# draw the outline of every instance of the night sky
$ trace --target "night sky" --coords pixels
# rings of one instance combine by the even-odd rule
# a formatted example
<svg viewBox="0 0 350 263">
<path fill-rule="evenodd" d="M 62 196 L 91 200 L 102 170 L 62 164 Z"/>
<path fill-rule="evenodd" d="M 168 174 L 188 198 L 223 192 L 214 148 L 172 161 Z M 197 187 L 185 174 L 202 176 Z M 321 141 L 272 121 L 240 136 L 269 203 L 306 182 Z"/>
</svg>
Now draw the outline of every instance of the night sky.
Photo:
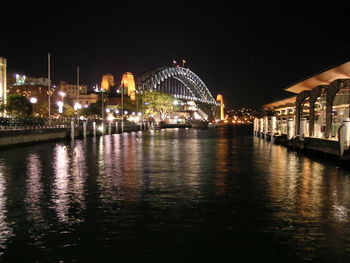
<svg viewBox="0 0 350 263">
<path fill-rule="evenodd" d="M 1 9 L 1 20 L 3 25 L 1 29 L 0 55 L 8 59 L 8 71 L 24 73 L 30 76 L 47 76 L 47 52 L 51 53 L 52 78 L 54 82 L 65 81 L 74 83 L 76 79 L 76 66 L 80 67 L 80 82 L 91 86 L 100 82 L 103 73 L 112 73 L 119 83 L 122 73 L 128 71 L 136 76 L 151 69 L 171 65 L 174 59 L 179 62 L 184 58 L 187 62 L 187 66 L 205 82 L 214 96 L 219 92 L 223 94 L 227 109 L 237 109 L 243 107 L 257 107 L 277 99 L 291 96 L 283 88 L 307 76 L 348 59 L 350 48 L 350 4 L 339 1 L 330 2 L 326 5 L 321 1 L 306 5 L 284 1 L 267 4 L 264 0 L 259 4 L 249 1 L 224 1 L 196 2 L 166 1 L 160 2 L 144 1 L 140 3 L 133 1 L 107 3 L 100 1 L 65 4 L 61 1 L 29 2 L 25 4 L 15 1 L 7 1 Z"/>
</svg>

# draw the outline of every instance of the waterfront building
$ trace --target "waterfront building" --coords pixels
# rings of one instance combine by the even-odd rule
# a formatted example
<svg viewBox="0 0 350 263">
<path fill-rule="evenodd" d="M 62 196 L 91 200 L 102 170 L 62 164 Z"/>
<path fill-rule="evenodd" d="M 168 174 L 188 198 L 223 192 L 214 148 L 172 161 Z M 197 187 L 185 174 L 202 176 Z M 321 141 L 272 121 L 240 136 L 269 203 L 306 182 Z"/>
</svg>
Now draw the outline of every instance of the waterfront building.
<svg viewBox="0 0 350 263">
<path fill-rule="evenodd" d="M 278 118 L 276 120 L 285 120 L 288 118 L 293 118 L 295 125 L 295 135 L 300 135 L 301 133 L 305 136 L 309 136 L 321 138 L 333 139 L 337 139 L 337 132 L 342 123 L 345 119 L 350 117 L 350 66 L 350 60 L 348 62 L 332 67 L 312 75 L 285 88 L 285 90 L 295 94 L 295 95 L 285 99 L 277 101 L 264 105 L 264 108 L 271 109 Z M 306 122 L 305 127 L 301 130 L 301 121 Z"/>
<path fill-rule="evenodd" d="M 6 103 L 7 91 L 7 62 L 5 58 L 0 57 L 0 103 Z"/>
<path fill-rule="evenodd" d="M 25 75 L 17 74 L 11 74 L 8 79 L 8 87 L 7 91 L 8 95 L 14 94 L 18 94 L 24 96 L 28 99 L 35 98 L 37 102 L 36 103 L 35 111 L 39 116 L 43 116 L 47 115 L 48 105 L 48 90 L 49 80 L 46 78 L 32 78 Z M 57 90 L 53 84 L 51 88 L 52 93 L 52 97 L 57 96 Z M 54 112 L 57 107 L 51 103 L 51 112 Z"/>
<path fill-rule="evenodd" d="M 350 60 L 346 62 L 323 70 L 305 78 L 285 88 L 286 91 L 295 94 L 287 98 L 264 105 L 264 108 L 273 112 L 272 116 L 266 116 L 260 119 L 256 119 L 254 123 L 254 131 L 267 135 L 268 134 L 276 136 L 285 135 L 288 140 L 294 140 L 303 141 L 307 138 L 312 138 L 314 144 L 316 139 L 321 139 L 322 143 L 325 145 L 326 141 L 334 141 L 333 145 L 339 145 L 339 150 L 338 155 L 343 155 L 344 150 L 350 150 L 350 64 Z M 331 147 L 332 143 L 327 143 L 328 146 L 321 147 L 327 152 Z M 337 152 L 332 150 L 335 154 Z"/>
</svg>

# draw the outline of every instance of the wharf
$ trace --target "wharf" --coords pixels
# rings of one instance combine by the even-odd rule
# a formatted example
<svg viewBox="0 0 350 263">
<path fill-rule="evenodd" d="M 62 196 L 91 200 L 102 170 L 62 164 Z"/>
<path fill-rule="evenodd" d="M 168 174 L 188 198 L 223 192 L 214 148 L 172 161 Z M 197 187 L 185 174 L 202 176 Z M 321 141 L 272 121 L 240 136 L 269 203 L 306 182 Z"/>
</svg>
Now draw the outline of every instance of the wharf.
<svg viewBox="0 0 350 263">
<path fill-rule="evenodd" d="M 330 155 L 344 161 L 350 161 L 350 151 L 346 150 L 342 152 L 340 142 L 336 140 L 321 138 L 310 137 L 306 137 L 302 139 L 300 136 L 296 136 L 291 139 L 287 139 L 287 135 L 273 135 L 273 137 L 271 133 L 265 133 L 257 131 L 255 135 L 261 138 L 271 142 L 275 144 L 284 146 L 295 150 L 309 152 L 317 152 L 325 154 Z"/>
</svg>

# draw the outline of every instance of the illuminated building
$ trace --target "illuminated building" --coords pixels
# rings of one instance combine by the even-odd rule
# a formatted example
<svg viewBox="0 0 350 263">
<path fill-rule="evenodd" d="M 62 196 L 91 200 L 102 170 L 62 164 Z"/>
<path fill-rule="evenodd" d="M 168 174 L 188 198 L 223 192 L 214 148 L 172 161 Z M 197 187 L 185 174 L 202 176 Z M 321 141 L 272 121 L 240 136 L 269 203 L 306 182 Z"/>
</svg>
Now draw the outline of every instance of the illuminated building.
<svg viewBox="0 0 350 263">
<path fill-rule="evenodd" d="M 0 102 L 4 103 L 6 102 L 7 92 L 7 77 L 6 72 L 7 74 L 6 63 L 6 59 L 1 57 L 0 58 Z"/>
<path fill-rule="evenodd" d="M 224 120 L 225 119 L 224 112 L 224 106 L 225 108 L 224 104 L 223 95 L 221 94 L 217 94 L 217 96 L 216 101 L 219 102 L 220 106 L 220 110 L 219 117 L 220 120 Z"/>
<path fill-rule="evenodd" d="M 102 77 L 101 85 L 101 89 L 105 91 L 106 92 L 110 92 L 111 90 L 111 86 L 112 88 L 115 84 L 114 78 L 113 75 L 109 74 L 104 74 Z"/>
<path fill-rule="evenodd" d="M 11 74 L 8 78 L 9 85 L 8 86 L 8 95 L 13 94 L 18 94 L 24 96 L 28 99 L 33 97 L 37 99 L 36 107 L 35 108 L 37 113 L 41 116 L 47 115 L 48 103 L 48 90 L 49 80 L 46 78 L 31 78 L 24 75 L 16 74 Z M 54 97 L 57 96 L 57 90 L 53 84 L 51 89 L 52 93 L 52 98 L 56 98 Z M 51 107 L 51 112 L 55 111 L 57 107 L 52 102 Z"/>
<path fill-rule="evenodd" d="M 64 92 L 66 93 L 68 97 L 76 96 L 82 94 L 86 94 L 87 92 L 87 86 L 85 85 L 79 85 L 79 87 L 75 84 L 69 84 L 65 82 L 61 81 L 59 86 L 59 90 Z"/>
<path fill-rule="evenodd" d="M 121 85 L 124 89 L 124 93 L 128 95 L 133 102 L 135 99 L 135 82 L 133 74 L 129 72 L 125 72 L 122 76 Z"/>
<path fill-rule="evenodd" d="M 71 95 L 70 98 L 71 104 L 74 105 L 77 103 L 79 103 L 82 107 L 86 107 L 89 105 L 98 101 L 98 94 L 92 93 L 90 94 L 82 94 L 78 96 L 79 95 Z"/>
</svg>

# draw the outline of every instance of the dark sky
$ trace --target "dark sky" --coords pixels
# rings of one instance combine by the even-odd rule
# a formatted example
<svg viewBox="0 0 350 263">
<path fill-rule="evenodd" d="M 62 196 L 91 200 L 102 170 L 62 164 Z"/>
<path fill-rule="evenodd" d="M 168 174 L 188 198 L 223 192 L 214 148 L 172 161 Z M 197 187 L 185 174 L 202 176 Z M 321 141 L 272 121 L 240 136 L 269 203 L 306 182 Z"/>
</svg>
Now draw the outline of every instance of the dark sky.
<svg viewBox="0 0 350 263">
<path fill-rule="evenodd" d="M 237 109 L 241 107 L 257 107 L 277 99 L 291 96 L 283 88 L 305 77 L 349 58 L 350 44 L 350 4 L 340 1 L 324 4 L 321 0 L 312 5 L 307 1 L 307 5 L 295 2 L 281 1 L 270 4 L 264 1 L 260 4 L 250 1 L 199 1 L 164 1 L 160 2 L 146 1 L 105 2 L 101 1 L 72 1 L 68 4 L 63 1 L 29 1 L 25 4 L 15 1 L 7 1 L 1 9 L 1 20 L 4 25 L 1 29 L 0 56 L 8 58 L 8 71 L 19 72 L 38 77 L 47 75 L 47 53 L 51 52 L 52 79 L 57 82 L 63 80 L 70 82 L 76 82 L 76 67 L 80 66 L 81 82 L 90 86 L 100 82 L 103 73 L 113 73 L 118 83 L 123 72 L 130 71 L 136 76 L 143 72 L 154 68 L 171 65 L 173 59 L 179 61 L 185 59 L 189 68 L 197 74 L 207 85 L 214 96 L 219 92 L 223 94 L 228 109 Z"/>
</svg>

